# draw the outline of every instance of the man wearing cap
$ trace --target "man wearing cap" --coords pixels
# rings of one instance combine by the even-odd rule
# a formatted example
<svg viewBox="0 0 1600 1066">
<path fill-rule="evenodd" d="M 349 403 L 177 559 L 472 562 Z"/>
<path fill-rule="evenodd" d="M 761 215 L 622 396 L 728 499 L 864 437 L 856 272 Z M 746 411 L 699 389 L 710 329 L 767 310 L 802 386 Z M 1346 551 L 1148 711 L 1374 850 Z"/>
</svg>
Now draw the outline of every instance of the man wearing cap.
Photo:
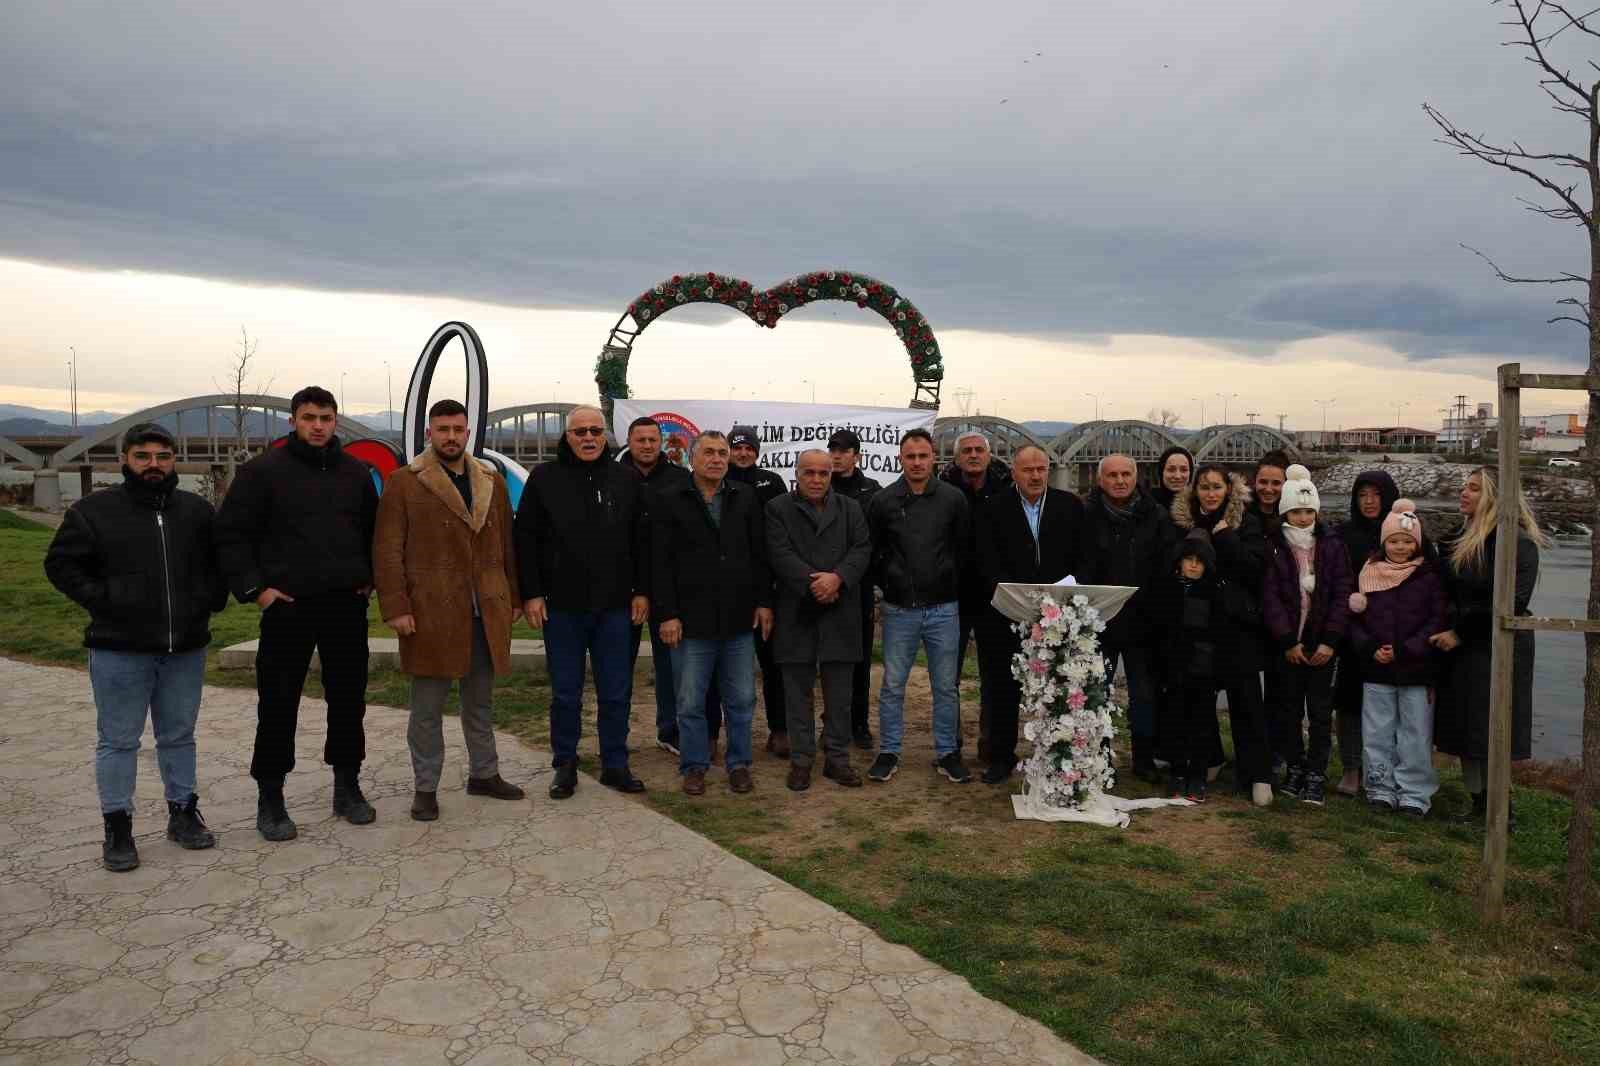
<svg viewBox="0 0 1600 1066">
<path fill-rule="evenodd" d="M 872 581 L 861 581 L 860 593 L 862 657 L 853 665 L 850 708 L 851 730 L 855 745 L 862 750 L 872 750 L 876 741 L 870 729 L 870 709 L 869 694 L 874 636 L 874 590 Z M 841 429 L 829 436 L 828 450 L 832 466 L 831 491 L 856 502 L 864 515 L 872 497 L 882 488 L 880 482 L 867 476 L 860 468 L 860 438 L 853 430 Z"/>
<path fill-rule="evenodd" d="M 201 497 L 177 488 L 174 439 L 163 427 L 150 423 L 132 427 L 123 438 L 123 484 L 85 496 L 68 510 L 45 555 L 45 573 L 55 587 L 90 612 L 83 640 L 89 651 L 89 676 L 97 717 L 96 780 L 104 823 L 103 864 L 111 871 L 130 871 L 140 864 L 131 828 L 138 754 L 147 713 L 151 720 L 169 814 L 167 838 L 188 849 L 209 849 L 216 842 L 198 812 L 194 731 L 200 704 L 211 613 L 223 609 L 227 593 L 214 559 L 212 506 Z"/>
<path fill-rule="evenodd" d="M 758 512 L 762 513 L 770 501 L 784 495 L 788 490 L 785 480 L 775 472 L 757 466 L 760 444 L 755 427 L 748 425 L 734 425 L 727 437 L 730 454 L 730 465 L 726 474 L 727 480 L 749 486 L 753 490 Z M 782 673 L 774 659 L 770 640 L 758 631 L 755 640 L 756 657 L 762 676 L 762 695 L 769 732 L 766 750 L 775 757 L 787 759 L 790 753 Z M 707 698 L 721 698 L 715 695 Z"/>
<path fill-rule="evenodd" d="M 983 579 L 976 564 L 963 567 L 961 578 L 957 666 L 958 678 L 963 669 L 969 643 L 975 640 L 978 646 L 979 686 L 980 699 L 978 752 L 980 760 L 989 760 L 990 719 L 995 699 L 996 680 L 992 666 L 1001 660 L 1002 648 L 991 647 L 986 655 L 985 644 L 992 644 L 993 628 L 985 624 L 990 592 L 985 590 Z M 1012 487 L 1012 474 L 1004 463 L 992 456 L 990 442 L 982 431 L 969 429 L 958 436 L 955 442 L 956 456 L 941 472 L 940 479 L 961 490 L 967 500 L 974 540 L 968 545 L 965 557 L 969 560 L 977 559 L 975 536 L 978 520 L 988 502 Z"/>
</svg>

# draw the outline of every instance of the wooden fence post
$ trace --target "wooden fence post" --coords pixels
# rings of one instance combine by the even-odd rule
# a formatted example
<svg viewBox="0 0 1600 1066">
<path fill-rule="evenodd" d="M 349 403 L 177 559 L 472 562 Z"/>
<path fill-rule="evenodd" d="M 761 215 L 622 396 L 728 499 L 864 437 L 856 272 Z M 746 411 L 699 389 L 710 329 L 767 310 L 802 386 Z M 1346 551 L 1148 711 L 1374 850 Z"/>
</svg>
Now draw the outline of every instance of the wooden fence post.
<svg viewBox="0 0 1600 1066">
<path fill-rule="evenodd" d="M 1493 616 L 1491 636 L 1491 679 L 1489 697 L 1489 736 L 1487 768 L 1487 821 L 1479 899 L 1480 914 L 1485 922 L 1498 923 L 1503 917 L 1510 793 L 1510 725 L 1513 690 L 1515 632 L 1506 624 L 1514 614 L 1515 577 L 1520 511 L 1520 363 L 1499 366 L 1500 416 L 1496 497 L 1498 504 L 1493 584 Z"/>
</svg>

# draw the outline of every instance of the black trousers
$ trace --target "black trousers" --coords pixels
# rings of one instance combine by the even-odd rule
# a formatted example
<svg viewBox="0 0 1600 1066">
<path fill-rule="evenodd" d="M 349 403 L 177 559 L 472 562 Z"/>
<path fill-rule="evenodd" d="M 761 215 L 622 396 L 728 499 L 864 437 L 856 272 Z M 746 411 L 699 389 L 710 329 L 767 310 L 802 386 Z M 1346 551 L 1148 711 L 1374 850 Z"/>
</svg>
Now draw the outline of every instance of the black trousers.
<svg viewBox="0 0 1600 1066">
<path fill-rule="evenodd" d="M 987 748 L 989 765 L 1012 771 L 1017 761 L 1021 685 L 1012 675 L 1012 657 L 1021 650 L 1021 639 L 1008 620 L 989 607 L 979 623 L 977 637 L 980 673 L 987 714 Z"/>
<path fill-rule="evenodd" d="M 1264 650 L 1264 663 L 1263 677 L 1264 687 L 1263 700 L 1267 721 L 1267 734 L 1272 756 L 1286 758 L 1289 742 L 1285 728 L 1287 698 L 1285 673 L 1290 668 L 1278 651 L 1268 645 Z"/>
<path fill-rule="evenodd" d="M 853 664 L 851 684 L 850 708 L 851 730 L 854 736 L 870 731 L 870 680 L 874 645 L 875 641 L 873 587 L 869 584 L 862 591 L 862 657 L 860 662 Z"/>
<path fill-rule="evenodd" d="M 298 709 L 313 650 L 319 655 L 327 710 L 327 730 L 323 762 L 335 767 L 358 766 L 365 760 L 364 715 L 368 668 L 367 597 L 348 591 L 276 601 L 261 615 L 256 667 L 259 714 L 250 775 L 259 781 L 278 781 L 294 769 Z"/>
<path fill-rule="evenodd" d="M 960 613 L 959 620 L 957 667 L 958 684 L 963 671 L 969 640 L 977 644 L 979 672 L 979 738 L 987 746 L 991 740 L 993 704 L 996 697 L 994 685 L 997 677 L 1009 677 L 1009 657 L 1003 671 L 997 672 L 985 663 L 985 645 L 993 643 L 996 638 L 996 631 L 989 623 L 990 617 L 1001 618 L 992 608 L 986 606 L 976 613 Z M 991 648 L 988 658 L 992 663 L 1003 649 L 1010 647 L 1006 632 L 1002 631 L 998 634 L 1001 645 Z M 957 751 L 963 748 L 958 700 L 957 737 Z"/>
<path fill-rule="evenodd" d="M 1360 773 L 1363 765 L 1363 742 L 1362 723 L 1364 696 L 1359 666 L 1353 654 L 1346 649 L 1335 660 L 1334 704 L 1341 764 L 1344 771 Z"/>
<path fill-rule="evenodd" d="M 1241 789 L 1256 783 L 1272 783 L 1272 750 L 1270 746 L 1268 716 L 1264 707 L 1258 675 L 1251 671 L 1247 676 L 1233 680 L 1225 687 L 1235 756 L 1235 780 Z M 1212 689 L 1213 722 L 1215 711 L 1215 687 Z"/>
<path fill-rule="evenodd" d="M 1159 723 L 1160 744 L 1175 776 L 1203 775 L 1212 761 L 1214 740 L 1218 729 L 1215 682 L 1207 680 L 1170 686 L 1164 691 Z"/>
<path fill-rule="evenodd" d="M 1335 662 L 1331 660 L 1321 667 L 1299 666 L 1285 663 L 1281 673 L 1284 702 L 1280 715 L 1280 734 L 1285 745 L 1281 752 L 1290 766 L 1300 766 L 1307 771 L 1319 775 L 1326 775 L 1330 755 L 1334 692 Z M 1302 732 L 1302 721 L 1309 721 L 1309 747 L 1305 742 Z"/>
<path fill-rule="evenodd" d="M 846 707 L 853 664 L 838 662 L 786 663 L 780 665 L 787 698 L 786 726 L 790 742 L 790 761 L 793 766 L 813 767 L 817 745 L 813 693 L 819 672 L 821 677 L 823 712 L 823 745 L 825 764 L 848 766 L 850 735 Z"/>
</svg>

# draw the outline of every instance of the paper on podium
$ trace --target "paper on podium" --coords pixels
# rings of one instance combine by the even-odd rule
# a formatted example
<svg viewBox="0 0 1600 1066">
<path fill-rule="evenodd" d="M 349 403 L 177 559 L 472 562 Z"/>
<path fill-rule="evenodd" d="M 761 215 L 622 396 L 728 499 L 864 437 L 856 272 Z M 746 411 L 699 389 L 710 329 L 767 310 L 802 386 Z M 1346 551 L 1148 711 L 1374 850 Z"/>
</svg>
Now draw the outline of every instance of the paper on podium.
<svg viewBox="0 0 1600 1066">
<path fill-rule="evenodd" d="M 1040 598 L 1047 593 L 1059 601 L 1081 595 L 1087 598 L 1090 605 L 1097 610 L 1103 622 L 1110 622 L 1138 589 L 1133 586 L 1102 586 L 1098 585 L 999 583 L 990 604 L 1002 615 L 1015 622 L 1032 622 L 1038 619 Z"/>
</svg>

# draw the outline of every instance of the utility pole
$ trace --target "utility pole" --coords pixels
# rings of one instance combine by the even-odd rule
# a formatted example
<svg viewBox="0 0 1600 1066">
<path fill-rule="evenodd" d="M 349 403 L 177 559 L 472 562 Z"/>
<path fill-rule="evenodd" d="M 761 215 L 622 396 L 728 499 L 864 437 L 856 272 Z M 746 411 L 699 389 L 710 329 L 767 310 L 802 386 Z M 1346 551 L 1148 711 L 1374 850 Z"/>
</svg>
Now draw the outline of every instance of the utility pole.
<svg viewBox="0 0 1600 1066">
<path fill-rule="evenodd" d="M 1205 409 L 1205 402 L 1203 397 L 1197 396 L 1192 396 L 1191 399 L 1199 403 L 1200 407 L 1200 424 L 1198 428 L 1202 429 L 1206 428 L 1204 409 Z"/>
<path fill-rule="evenodd" d="M 78 428 L 78 410 L 77 391 L 76 358 L 75 346 L 69 346 L 69 351 L 71 355 L 69 363 L 69 392 L 71 425 L 72 429 L 75 435 Z"/>
<path fill-rule="evenodd" d="M 1229 422 L 1228 410 L 1231 399 L 1238 398 L 1239 393 L 1227 393 L 1219 392 L 1214 395 L 1223 400 L 1224 406 L 1224 416 L 1222 424 L 1227 425 Z"/>
<path fill-rule="evenodd" d="M 1247 411 L 1246 414 L 1250 424 L 1255 424 L 1259 412 Z"/>
<path fill-rule="evenodd" d="M 1318 406 L 1322 408 L 1322 438 L 1321 442 L 1323 447 L 1327 446 L 1326 436 L 1327 430 L 1327 414 L 1328 408 L 1337 402 L 1337 398 L 1329 398 L 1327 399 L 1319 399 L 1314 401 Z"/>
<path fill-rule="evenodd" d="M 1100 421 L 1100 397 L 1098 393 L 1086 392 L 1084 394 L 1094 399 L 1095 403 L 1095 421 Z"/>
<path fill-rule="evenodd" d="M 392 434 L 394 429 L 394 414 L 392 394 L 392 368 L 389 360 L 385 360 L 387 393 L 388 425 L 389 432 Z"/>
<path fill-rule="evenodd" d="M 1278 413 L 1277 417 L 1278 419 L 1278 429 L 1280 434 L 1285 433 L 1285 425 L 1286 413 Z"/>
<path fill-rule="evenodd" d="M 339 404 L 341 412 L 346 411 L 344 382 L 348 372 L 343 370 L 340 375 L 340 387 Z"/>
<path fill-rule="evenodd" d="M 1403 408 L 1410 406 L 1410 401 L 1401 401 L 1396 404 L 1396 412 L 1395 427 L 1400 428 L 1402 424 L 1401 421 L 1401 413 Z"/>
</svg>

